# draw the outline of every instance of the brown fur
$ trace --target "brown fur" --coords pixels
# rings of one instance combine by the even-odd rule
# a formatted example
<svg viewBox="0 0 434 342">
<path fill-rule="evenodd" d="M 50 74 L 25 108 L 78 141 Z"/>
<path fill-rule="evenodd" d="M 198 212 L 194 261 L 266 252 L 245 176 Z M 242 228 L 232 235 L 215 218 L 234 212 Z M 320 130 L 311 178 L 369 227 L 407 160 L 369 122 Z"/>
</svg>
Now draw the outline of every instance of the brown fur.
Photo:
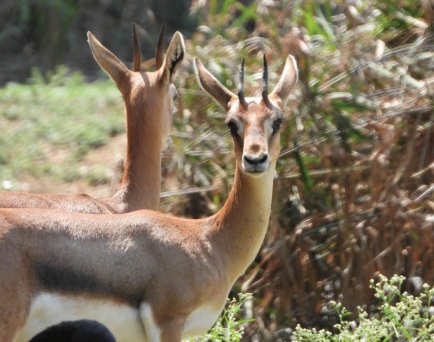
<svg viewBox="0 0 434 342">
<path fill-rule="evenodd" d="M 222 85 L 196 60 L 198 76 L 203 87 L 221 103 L 227 103 L 228 119 L 243 123 L 234 137 L 234 149 L 236 157 L 236 170 L 233 188 L 223 208 L 213 216 L 199 220 L 179 218 L 148 210 L 118 215 L 93 215 L 41 209 L 0 209 L 0 341 L 11 342 L 23 325 L 31 301 L 39 291 L 64 293 L 71 295 L 97 297 L 124 302 L 137 309 L 143 302 L 151 306 L 153 320 L 161 331 L 159 340 L 166 342 L 181 342 L 184 324 L 194 309 L 207 305 L 217 312 L 221 310 L 232 285 L 254 259 L 260 247 L 267 229 L 271 205 L 272 189 L 276 161 L 280 152 L 279 131 L 271 132 L 271 124 L 281 116 L 280 108 L 271 103 L 267 104 L 263 101 L 250 102 L 245 110 L 241 110 L 236 96 L 228 91 L 222 91 Z M 276 103 L 283 103 L 297 80 L 297 70 L 292 57 L 288 57 L 281 81 L 269 97 Z M 257 168 L 267 165 L 262 172 L 247 172 L 245 158 L 254 158 L 265 154 L 269 157 Z"/>
<path fill-rule="evenodd" d="M 127 147 L 124 172 L 120 190 L 112 198 L 98 199 L 83 195 L 32 194 L 34 193 L 0 191 L 0 208 L 35 208 L 60 209 L 77 212 L 96 213 L 124 213 L 139 209 L 159 210 L 161 184 L 161 154 L 163 147 L 163 142 L 168 138 L 171 121 L 174 90 L 171 83 L 176 68 L 182 60 L 185 53 L 185 49 L 182 36 L 178 31 L 174 36 L 166 54 L 166 58 L 156 72 L 142 72 L 138 70 L 131 71 L 111 52 L 107 49 L 89 32 L 88 37 L 89 45 L 96 60 L 115 82 L 123 97 L 125 107 L 127 138 Z M 141 62 L 140 49 L 134 28 L 134 69 L 138 69 Z M 161 43 L 156 58 L 162 59 Z"/>
</svg>

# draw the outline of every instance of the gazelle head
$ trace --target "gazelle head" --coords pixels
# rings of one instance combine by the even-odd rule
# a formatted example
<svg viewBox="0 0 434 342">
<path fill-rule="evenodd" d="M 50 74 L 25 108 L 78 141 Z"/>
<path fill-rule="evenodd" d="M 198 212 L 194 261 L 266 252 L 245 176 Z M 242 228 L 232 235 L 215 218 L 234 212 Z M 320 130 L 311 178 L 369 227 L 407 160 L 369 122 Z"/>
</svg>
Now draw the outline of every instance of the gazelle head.
<svg viewBox="0 0 434 342">
<path fill-rule="evenodd" d="M 185 47 L 183 38 L 179 31 L 175 33 L 167 50 L 165 58 L 163 58 L 163 42 L 165 29 L 163 24 L 159 38 L 156 55 L 156 62 L 157 70 L 153 72 L 141 72 L 141 52 L 135 28 L 133 25 L 134 57 L 133 70 L 129 70 L 113 53 L 106 48 L 94 37 L 92 33 L 88 31 L 88 41 L 94 57 L 99 64 L 115 82 L 123 97 L 125 105 L 127 124 L 127 129 L 134 130 L 141 133 L 131 135 L 138 139 L 146 138 L 147 143 L 160 142 L 164 148 L 167 141 L 171 124 L 174 102 L 177 95 L 176 90 L 172 82 L 174 73 L 185 55 Z M 131 141 L 132 146 L 137 142 Z"/>
<path fill-rule="evenodd" d="M 226 122 L 232 135 L 237 163 L 243 172 L 255 176 L 262 175 L 270 169 L 270 165 L 274 165 L 278 157 L 280 150 L 279 133 L 283 118 L 281 109 L 297 80 L 297 66 L 294 58 L 290 54 L 286 60 L 285 66 L 280 80 L 272 92 L 268 95 L 268 74 L 267 61 L 264 55 L 263 84 L 262 96 L 249 98 L 244 97 L 244 59 L 241 66 L 238 94 L 234 94 L 219 82 L 211 73 L 207 71 L 199 60 L 195 58 L 195 63 L 200 84 L 207 92 L 217 100 L 227 113 Z"/>
</svg>

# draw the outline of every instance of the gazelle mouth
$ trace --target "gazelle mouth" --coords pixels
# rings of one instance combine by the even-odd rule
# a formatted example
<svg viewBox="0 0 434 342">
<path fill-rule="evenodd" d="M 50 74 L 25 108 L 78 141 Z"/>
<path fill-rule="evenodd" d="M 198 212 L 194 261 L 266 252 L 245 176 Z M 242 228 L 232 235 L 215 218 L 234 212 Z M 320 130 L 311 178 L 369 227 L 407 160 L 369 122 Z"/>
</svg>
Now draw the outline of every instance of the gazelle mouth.
<svg viewBox="0 0 434 342">
<path fill-rule="evenodd" d="M 267 163 L 263 163 L 265 164 L 255 165 L 243 164 L 243 171 L 247 174 L 258 176 L 262 174 L 266 171 L 267 171 L 268 167 Z"/>
</svg>

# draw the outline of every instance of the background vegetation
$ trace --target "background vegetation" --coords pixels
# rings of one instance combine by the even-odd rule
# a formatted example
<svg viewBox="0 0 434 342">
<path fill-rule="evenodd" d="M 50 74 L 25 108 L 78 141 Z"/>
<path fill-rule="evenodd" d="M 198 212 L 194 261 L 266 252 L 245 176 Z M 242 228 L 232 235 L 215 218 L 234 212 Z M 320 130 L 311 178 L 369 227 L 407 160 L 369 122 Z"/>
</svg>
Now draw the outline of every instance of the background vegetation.
<svg viewBox="0 0 434 342">
<path fill-rule="evenodd" d="M 229 89 L 236 89 L 238 69 L 242 58 L 246 57 L 246 94 L 257 94 L 260 88 L 262 56 L 265 51 L 270 65 L 270 86 L 276 83 L 288 52 L 297 58 L 300 69 L 300 81 L 285 110 L 286 122 L 282 136 L 283 149 L 279 160 L 269 229 L 261 251 L 255 262 L 235 286 L 234 293 L 251 292 L 254 298 L 246 300 L 247 316 L 257 319 L 246 330 L 245 339 L 265 341 L 288 340 L 297 325 L 332 330 L 342 317 L 330 304 L 331 300 L 338 303 L 356 316 L 358 305 L 368 313 L 375 313 L 380 303 L 369 281 L 381 281 L 380 273 L 390 278 L 394 274 L 405 276 L 399 289 L 416 295 L 423 290 L 422 283 L 434 284 L 434 136 L 433 85 L 434 79 L 433 28 L 434 3 L 428 0 L 328 1 L 258 1 L 210 0 L 192 2 L 185 13 L 186 23 L 173 28 L 185 33 L 188 54 L 176 81 L 181 96 L 174 122 L 171 147 L 165 152 L 162 211 L 182 216 L 199 217 L 211 214 L 220 208 L 230 189 L 234 167 L 230 139 L 223 124 L 224 113 L 214 101 L 199 88 L 193 74 L 192 57 L 197 56 Z M 153 9 L 146 1 L 97 2 L 93 11 L 84 11 L 85 3 L 78 1 L 69 23 L 76 23 L 78 13 L 87 13 L 88 19 L 75 26 L 81 29 L 81 63 L 71 63 L 72 49 L 61 63 L 80 70 L 86 77 L 60 70 L 46 74 L 57 63 L 52 60 L 45 67 L 34 59 L 30 65 L 40 66 L 43 74 L 25 74 L 27 85 L 9 84 L 0 90 L 0 186 L 33 191 L 85 191 L 92 195 L 110 194 L 117 185 L 119 168 L 116 159 L 124 153 L 121 98 L 112 82 L 106 79 L 88 85 L 85 78 L 94 78 L 97 68 L 86 45 L 84 32 L 90 29 L 126 62 L 131 61 L 131 20 L 140 23 L 143 49 L 153 50 L 159 19 L 155 14 L 154 26 L 144 19 L 150 12 L 125 11 L 135 5 Z M 34 2 L 14 2 L 14 15 L 21 14 L 23 28 L 36 20 L 44 29 L 50 20 L 32 14 L 41 4 L 67 12 L 69 7 L 48 1 Z M 64 31 L 37 30 L 33 33 L 53 48 L 48 32 L 60 35 L 61 46 L 54 55 L 61 55 L 70 34 L 68 21 L 63 21 Z M 123 18 L 111 26 L 94 12 L 104 3 L 107 11 Z M 42 43 L 34 46 L 30 56 L 41 58 L 47 51 Z M 14 58 L 18 69 L 23 69 L 20 60 L 29 60 L 22 49 Z M 0 39 L 4 39 L 10 31 L 3 30 Z M 28 16 L 24 15 L 27 6 L 32 10 Z M 18 27 L 15 21 L 8 29 Z"/>
</svg>

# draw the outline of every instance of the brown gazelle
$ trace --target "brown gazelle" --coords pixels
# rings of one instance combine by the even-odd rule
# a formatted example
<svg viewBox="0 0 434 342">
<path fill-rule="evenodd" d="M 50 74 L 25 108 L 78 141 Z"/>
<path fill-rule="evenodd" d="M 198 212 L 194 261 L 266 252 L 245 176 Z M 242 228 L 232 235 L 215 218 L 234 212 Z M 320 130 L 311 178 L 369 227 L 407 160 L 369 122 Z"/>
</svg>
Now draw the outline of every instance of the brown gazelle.
<svg viewBox="0 0 434 342">
<path fill-rule="evenodd" d="M 157 72 L 141 72 L 141 52 L 135 28 L 133 25 L 134 55 L 133 70 L 129 70 L 116 56 L 102 45 L 92 34 L 88 31 L 88 41 L 93 54 L 98 63 L 109 75 L 115 82 L 123 97 L 126 117 L 127 147 L 124 172 L 120 190 L 111 197 L 104 199 L 96 199 L 84 194 L 74 195 L 40 194 L 4 191 L 0 192 L 0 208 L 36 208 L 59 209 L 77 212 L 96 213 L 123 213 L 141 209 L 159 210 L 161 183 L 161 154 L 168 138 L 173 110 L 173 101 L 176 94 L 176 90 L 172 82 L 175 71 L 185 55 L 185 48 L 182 35 L 178 32 L 174 34 L 164 59 L 162 50 L 164 34 L 164 23 L 158 42 L 156 57 Z"/>
<path fill-rule="evenodd" d="M 227 112 L 227 123 L 232 135 L 236 161 L 235 177 L 229 197 L 221 210 L 211 217 L 196 220 L 175 217 L 147 210 L 118 215 L 103 214 L 97 215 L 38 209 L 0 209 L 0 342 L 12 342 L 21 330 L 19 341 L 24 341 L 46 327 L 65 320 L 95 319 L 108 326 L 119 341 L 148 341 L 179 342 L 184 337 L 202 333 L 209 329 L 220 313 L 233 284 L 255 258 L 266 233 L 271 207 L 273 180 L 276 162 L 280 151 L 279 130 L 283 118 L 281 110 L 297 79 L 297 67 L 293 57 L 288 55 L 281 78 L 273 91 L 268 96 L 267 85 L 267 68 L 264 64 L 264 89 L 260 98 L 245 98 L 242 83 L 237 96 L 227 89 L 203 67 L 199 61 L 195 60 L 199 80 L 203 88 L 215 98 Z M 57 305 L 44 312 L 38 310 L 39 302 L 49 301 L 55 297 Z"/>
</svg>

